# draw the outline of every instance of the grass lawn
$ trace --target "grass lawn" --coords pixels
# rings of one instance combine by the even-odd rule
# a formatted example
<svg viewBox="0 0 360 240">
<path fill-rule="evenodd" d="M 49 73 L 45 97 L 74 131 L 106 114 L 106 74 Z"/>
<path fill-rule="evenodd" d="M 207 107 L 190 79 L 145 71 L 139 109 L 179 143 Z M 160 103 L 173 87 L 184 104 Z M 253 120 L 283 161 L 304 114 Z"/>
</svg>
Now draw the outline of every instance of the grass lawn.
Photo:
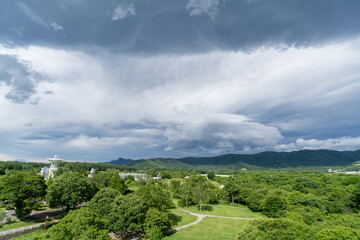
<svg viewBox="0 0 360 240">
<path fill-rule="evenodd" d="M 177 209 L 174 209 L 170 211 L 177 216 L 176 217 L 175 222 L 177 222 L 173 227 L 173 228 L 188 224 L 189 223 L 196 221 L 197 218 L 194 216 Z"/>
<path fill-rule="evenodd" d="M 212 211 L 199 211 L 197 206 L 183 207 L 183 209 L 196 213 L 198 213 L 210 215 L 224 216 L 231 217 L 240 217 L 251 218 L 256 217 L 261 215 L 259 213 L 255 213 L 250 210 L 245 206 L 239 205 L 235 207 L 236 206 L 224 205 L 210 205 L 214 208 L 213 209 Z"/>
<path fill-rule="evenodd" d="M 199 223 L 195 225 L 180 230 L 176 232 L 169 236 L 165 237 L 166 240 L 191 240 L 212 239 L 235 239 L 236 235 L 240 230 L 243 225 L 247 223 L 248 220 L 236 220 L 232 219 L 212 218 L 206 218 Z"/>
<path fill-rule="evenodd" d="M 32 225 L 38 223 L 44 223 L 45 219 L 37 219 L 39 220 L 35 220 L 17 221 L 13 221 L 10 223 L 3 224 L 0 228 L 0 231 L 4 231 L 10 229 L 22 227 Z"/>
<path fill-rule="evenodd" d="M 43 230 L 44 229 L 41 229 L 37 230 L 28 234 L 23 235 L 12 239 L 16 240 L 28 240 L 29 238 L 38 237 L 42 237 L 44 233 Z"/>
</svg>

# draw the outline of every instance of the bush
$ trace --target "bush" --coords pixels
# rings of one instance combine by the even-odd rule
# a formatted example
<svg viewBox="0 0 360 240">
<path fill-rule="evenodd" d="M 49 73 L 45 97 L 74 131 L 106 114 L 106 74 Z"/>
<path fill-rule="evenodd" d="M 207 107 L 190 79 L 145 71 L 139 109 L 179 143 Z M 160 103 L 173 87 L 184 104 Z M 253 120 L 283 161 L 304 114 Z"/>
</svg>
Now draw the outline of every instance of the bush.
<svg viewBox="0 0 360 240">
<path fill-rule="evenodd" d="M 153 228 L 152 228 L 148 235 L 150 240 L 159 240 L 163 238 L 163 235 L 161 229 L 159 227 L 155 227 Z"/>
<path fill-rule="evenodd" d="M 206 204 L 202 204 L 201 206 L 201 210 L 204 211 L 213 211 L 213 207 L 210 205 Z M 200 206 L 198 206 L 199 211 L 200 210 Z"/>
</svg>

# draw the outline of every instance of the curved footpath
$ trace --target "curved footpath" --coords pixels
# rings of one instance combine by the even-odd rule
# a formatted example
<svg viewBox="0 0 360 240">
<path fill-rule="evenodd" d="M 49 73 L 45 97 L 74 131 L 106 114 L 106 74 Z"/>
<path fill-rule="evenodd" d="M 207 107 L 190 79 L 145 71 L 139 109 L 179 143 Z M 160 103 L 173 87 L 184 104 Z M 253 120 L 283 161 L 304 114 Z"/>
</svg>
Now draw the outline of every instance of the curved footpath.
<svg viewBox="0 0 360 240">
<path fill-rule="evenodd" d="M 248 220 L 252 218 L 247 218 L 233 217 L 219 216 L 215 215 L 211 215 L 195 213 L 188 211 L 184 209 L 178 208 L 180 210 L 185 212 L 189 214 L 197 217 L 197 220 L 191 223 L 174 228 L 169 231 L 170 232 L 176 231 L 196 224 L 203 220 L 203 218 L 209 217 L 222 218 L 233 219 L 244 220 Z"/>
</svg>

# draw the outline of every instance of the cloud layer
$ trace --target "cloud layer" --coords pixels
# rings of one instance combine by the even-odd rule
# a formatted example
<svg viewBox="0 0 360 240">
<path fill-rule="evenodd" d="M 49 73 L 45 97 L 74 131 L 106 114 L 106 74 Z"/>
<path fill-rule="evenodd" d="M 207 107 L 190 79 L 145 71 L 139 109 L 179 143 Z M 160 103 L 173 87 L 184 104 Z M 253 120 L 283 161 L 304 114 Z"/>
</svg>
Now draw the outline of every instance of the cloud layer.
<svg viewBox="0 0 360 240">
<path fill-rule="evenodd" d="M 0 102 L 2 113 L 0 119 L 2 135 L 8 136 L 2 144 L 4 149 L 10 145 L 21 146 L 23 152 L 28 153 L 32 149 L 38 149 L 43 154 L 54 151 L 78 154 L 66 156 L 66 158 L 96 159 L 119 155 L 136 158 L 162 156 L 210 155 L 231 152 L 256 152 L 266 150 L 292 150 L 325 148 L 342 150 L 357 149 L 358 137 L 353 130 L 358 128 L 359 111 L 354 111 L 353 103 L 360 101 L 358 93 L 360 89 L 359 79 L 360 73 L 356 59 L 360 60 L 360 39 L 314 48 L 289 48 L 281 51 L 277 48 L 263 48 L 249 54 L 241 52 L 214 52 L 189 55 L 137 56 L 123 56 L 100 50 L 93 51 L 91 55 L 83 51 L 66 51 L 59 49 L 35 46 L 26 48 L 1 47 L 2 61 L 10 66 L 20 67 L 29 76 L 36 75 L 45 76 L 50 80 L 34 82 L 30 77 L 20 81 L 30 82 L 23 85 L 10 80 L 16 77 L 11 71 L 4 82 L 7 87 L 2 89 L 3 94 L 11 88 L 18 90 L 18 103 L 28 103 L 35 92 L 39 100 L 36 108 L 28 104 L 13 105 L 14 99 Z M 28 96 L 26 101 L 21 100 L 23 96 Z"/>
<path fill-rule="evenodd" d="M 16 1 L 4 0 L 0 7 L 0 153 L 3 158 L 35 159 L 48 157 L 58 153 L 63 159 L 102 161 L 124 157 L 128 158 L 202 156 L 226 153 L 250 153 L 268 150 L 284 151 L 326 148 L 340 150 L 353 150 L 359 148 L 360 114 L 358 107 L 360 100 L 360 24 L 360 2 L 353 0 L 346 1 L 326 0 L 276 0 L 271 2 L 263 0 L 192 0 L 176 1 L 156 0 L 152 1 L 134 0 L 130 1 L 96 0 Z"/>
</svg>

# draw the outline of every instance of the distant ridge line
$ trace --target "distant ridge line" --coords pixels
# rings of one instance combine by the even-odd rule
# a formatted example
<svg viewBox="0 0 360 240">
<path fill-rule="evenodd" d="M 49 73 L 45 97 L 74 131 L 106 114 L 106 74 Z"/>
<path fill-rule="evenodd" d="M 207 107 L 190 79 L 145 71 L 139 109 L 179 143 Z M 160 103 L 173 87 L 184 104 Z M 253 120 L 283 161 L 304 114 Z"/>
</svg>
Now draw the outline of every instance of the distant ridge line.
<svg viewBox="0 0 360 240">
<path fill-rule="evenodd" d="M 318 150 L 299 150 L 301 151 L 285 152 L 280 152 L 268 151 L 252 154 L 231 154 L 233 153 L 210 157 L 196 157 L 174 158 L 158 158 L 134 160 L 120 158 L 109 162 L 115 164 L 117 160 L 121 165 L 130 166 L 140 170 L 151 168 L 158 169 L 183 169 L 226 170 L 239 170 L 243 168 L 251 170 L 280 169 L 317 168 L 333 167 L 335 166 L 340 167 L 349 165 L 356 161 L 360 161 L 360 150 L 352 151 Z"/>
</svg>

